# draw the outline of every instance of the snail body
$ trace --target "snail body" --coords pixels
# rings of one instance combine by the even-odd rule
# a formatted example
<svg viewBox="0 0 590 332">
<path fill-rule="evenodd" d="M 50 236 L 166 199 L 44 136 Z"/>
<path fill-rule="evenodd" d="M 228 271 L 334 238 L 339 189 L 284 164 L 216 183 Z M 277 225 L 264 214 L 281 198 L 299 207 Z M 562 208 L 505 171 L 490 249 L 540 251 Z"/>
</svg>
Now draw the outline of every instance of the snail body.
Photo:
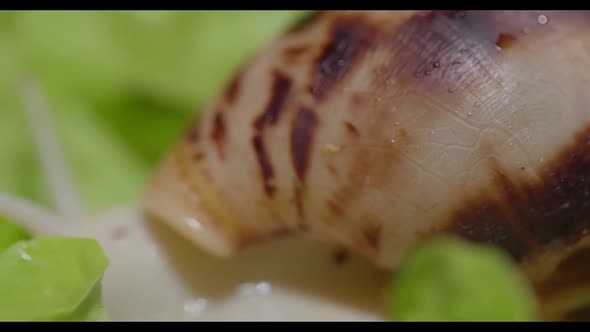
<svg viewBox="0 0 590 332">
<path fill-rule="evenodd" d="M 590 74 L 590 16 L 584 12 L 480 11 L 472 12 L 338 11 L 315 14 L 280 36 L 249 61 L 218 96 L 193 121 L 183 137 L 164 159 L 146 190 L 143 208 L 214 255 L 228 256 L 246 247 L 285 236 L 305 235 L 362 253 L 380 267 L 395 268 L 412 246 L 435 234 L 450 233 L 503 248 L 518 262 L 529 262 L 556 248 L 572 247 L 585 241 L 590 224 Z"/>
</svg>

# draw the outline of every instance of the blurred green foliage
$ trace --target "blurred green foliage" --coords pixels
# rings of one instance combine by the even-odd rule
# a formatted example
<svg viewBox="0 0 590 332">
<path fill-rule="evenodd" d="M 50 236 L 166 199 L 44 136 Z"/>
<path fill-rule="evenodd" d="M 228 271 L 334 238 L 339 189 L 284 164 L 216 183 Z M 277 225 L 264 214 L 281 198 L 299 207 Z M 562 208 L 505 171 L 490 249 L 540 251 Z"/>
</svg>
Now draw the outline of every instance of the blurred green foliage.
<svg viewBox="0 0 590 332">
<path fill-rule="evenodd" d="M 530 321 L 538 319 L 537 299 L 531 286 L 526 278 L 505 252 L 494 246 L 486 244 L 476 244 L 457 237 L 446 235 L 425 242 L 415 248 L 400 266 L 392 281 L 387 298 L 388 318 L 397 321 Z"/>
<path fill-rule="evenodd" d="M 24 76 L 34 76 L 42 83 L 78 191 L 86 208 L 94 209 L 132 202 L 137 197 L 147 176 L 164 151 L 174 142 L 189 119 L 223 85 L 242 62 L 295 20 L 303 12 L 283 11 L 27 11 L 18 12 L 5 11 L 0 13 L 0 103 L 3 108 L 0 114 L 0 191 L 7 191 L 44 203 L 48 201 L 23 108 L 17 93 L 17 85 Z"/>
<path fill-rule="evenodd" d="M 108 258 L 97 241 L 93 239 L 47 236 L 25 241 L 18 241 L 0 252 L 0 309 L 0 321 L 102 321 L 109 319 L 102 302 L 102 277 L 109 264 Z"/>
</svg>

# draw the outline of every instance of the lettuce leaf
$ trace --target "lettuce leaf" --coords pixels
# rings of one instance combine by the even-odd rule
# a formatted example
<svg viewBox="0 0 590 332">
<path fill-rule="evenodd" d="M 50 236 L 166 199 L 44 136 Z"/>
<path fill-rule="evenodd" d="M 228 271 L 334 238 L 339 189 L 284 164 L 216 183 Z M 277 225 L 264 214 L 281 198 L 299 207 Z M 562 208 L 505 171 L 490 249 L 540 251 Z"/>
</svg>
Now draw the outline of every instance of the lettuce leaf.
<svg viewBox="0 0 590 332">
<path fill-rule="evenodd" d="M 0 254 L 0 314 L 0 321 L 73 321 L 106 320 L 107 316 L 101 303 L 101 278 L 108 265 L 108 258 L 94 239 L 58 237 L 50 237 L 41 237 L 31 240 L 17 242 Z"/>
<path fill-rule="evenodd" d="M 505 253 L 498 248 L 487 245 L 469 243 L 458 238 L 447 236 L 431 240 L 415 248 L 396 274 L 389 292 L 387 302 L 389 319 L 397 321 L 528 321 L 537 319 L 537 302 L 532 289 Z"/>
</svg>

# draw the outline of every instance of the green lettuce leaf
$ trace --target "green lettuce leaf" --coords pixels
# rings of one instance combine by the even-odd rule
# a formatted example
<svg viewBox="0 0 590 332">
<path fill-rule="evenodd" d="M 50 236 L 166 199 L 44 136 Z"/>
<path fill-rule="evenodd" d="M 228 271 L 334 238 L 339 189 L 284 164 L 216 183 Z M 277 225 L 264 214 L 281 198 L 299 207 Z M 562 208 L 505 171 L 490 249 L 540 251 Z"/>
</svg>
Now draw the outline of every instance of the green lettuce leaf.
<svg viewBox="0 0 590 332">
<path fill-rule="evenodd" d="M 102 276 L 108 265 L 108 258 L 96 241 L 91 239 L 56 237 L 52 236 L 17 242 L 0 254 L 0 314 L 0 321 L 71 321 L 106 320 L 107 316 L 101 303 L 101 291 L 100 284 Z"/>
<path fill-rule="evenodd" d="M 495 247 L 469 243 L 454 237 L 442 237 L 427 242 L 415 249 L 401 266 L 394 279 L 388 295 L 388 314 L 390 319 L 397 321 L 528 321 L 536 319 L 537 303 L 532 289 L 506 254 Z"/>
</svg>

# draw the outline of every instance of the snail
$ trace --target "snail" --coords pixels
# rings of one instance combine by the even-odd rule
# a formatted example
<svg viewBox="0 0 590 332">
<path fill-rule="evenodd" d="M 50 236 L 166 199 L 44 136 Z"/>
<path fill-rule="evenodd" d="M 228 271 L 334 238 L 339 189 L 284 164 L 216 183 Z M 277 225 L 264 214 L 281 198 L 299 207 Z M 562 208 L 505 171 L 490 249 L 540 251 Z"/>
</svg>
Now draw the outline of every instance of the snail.
<svg viewBox="0 0 590 332">
<path fill-rule="evenodd" d="M 590 218 L 590 70 L 590 15 L 580 11 L 334 11 L 313 13 L 274 40 L 246 63 L 228 84 L 193 121 L 155 171 L 144 193 L 143 209 L 213 255 L 225 258 L 249 247 L 289 236 L 307 236 L 318 241 L 335 243 L 363 255 L 382 269 L 394 269 L 414 245 L 438 234 L 448 233 L 503 248 L 537 283 L 546 282 L 567 256 L 588 257 Z"/>
</svg>

